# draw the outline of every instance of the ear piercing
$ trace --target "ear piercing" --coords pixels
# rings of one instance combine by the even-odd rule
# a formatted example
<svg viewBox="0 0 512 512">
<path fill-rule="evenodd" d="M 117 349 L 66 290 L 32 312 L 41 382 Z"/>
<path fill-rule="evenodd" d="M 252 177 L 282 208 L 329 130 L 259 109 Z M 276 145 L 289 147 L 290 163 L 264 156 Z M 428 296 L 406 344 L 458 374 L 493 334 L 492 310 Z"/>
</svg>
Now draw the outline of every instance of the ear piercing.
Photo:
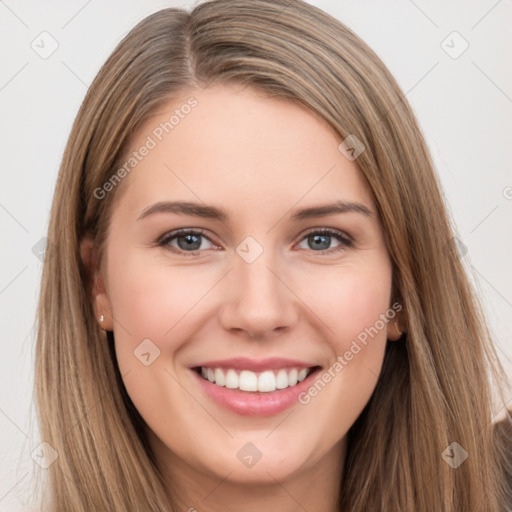
<svg viewBox="0 0 512 512">
<path fill-rule="evenodd" d="M 103 323 L 104 319 L 104 315 L 101 315 L 99 319 L 100 323 Z"/>
</svg>

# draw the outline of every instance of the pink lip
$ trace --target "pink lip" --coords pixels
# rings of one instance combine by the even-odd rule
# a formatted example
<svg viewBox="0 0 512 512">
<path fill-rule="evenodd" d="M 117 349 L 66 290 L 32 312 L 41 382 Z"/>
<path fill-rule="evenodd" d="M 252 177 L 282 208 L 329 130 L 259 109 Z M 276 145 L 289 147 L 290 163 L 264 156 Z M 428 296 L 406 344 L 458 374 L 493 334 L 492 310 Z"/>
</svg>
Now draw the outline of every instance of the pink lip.
<svg viewBox="0 0 512 512">
<path fill-rule="evenodd" d="M 238 370 L 250 370 L 254 372 L 292 367 L 301 368 L 309 368 L 316 365 L 313 363 L 307 363 L 296 360 L 281 358 L 270 358 L 259 360 L 255 360 L 243 357 L 229 359 L 205 362 L 193 365 L 192 367 L 221 368 L 228 369 L 230 368 Z"/>
<path fill-rule="evenodd" d="M 206 394 L 218 404 L 236 414 L 247 416 L 271 416 L 282 412 L 298 402 L 298 396 L 309 388 L 315 377 L 322 369 L 318 368 L 312 372 L 301 382 L 294 386 L 272 392 L 252 392 L 242 391 L 238 389 L 230 389 L 219 386 L 206 380 L 199 375 L 197 371 L 192 370 L 192 373 L 199 382 Z"/>
</svg>

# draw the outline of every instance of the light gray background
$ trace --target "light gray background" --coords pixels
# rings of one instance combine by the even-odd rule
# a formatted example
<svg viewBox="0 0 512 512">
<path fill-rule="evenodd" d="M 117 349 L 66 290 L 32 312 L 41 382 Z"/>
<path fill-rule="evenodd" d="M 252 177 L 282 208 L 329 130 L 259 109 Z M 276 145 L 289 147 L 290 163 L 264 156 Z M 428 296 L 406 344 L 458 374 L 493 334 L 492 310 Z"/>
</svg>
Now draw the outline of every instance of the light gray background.
<svg viewBox="0 0 512 512">
<path fill-rule="evenodd" d="M 36 468 L 30 454 L 41 443 L 32 410 L 34 318 L 42 264 L 31 249 L 46 235 L 48 216 L 58 169 L 70 128 L 87 88 L 100 67 L 122 37 L 141 19 L 160 8 L 173 6 L 188 7 L 192 2 L 118 0 L 106 2 L 81 0 L 48 2 L 0 0 L 0 130 L 1 156 L 0 219 L 2 237 L 0 277 L 0 315 L 2 329 L 0 387 L 0 511 L 29 510 L 21 504 Z M 396 0 L 392 2 L 316 0 L 310 2 L 342 20 L 373 48 L 396 77 L 418 117 L 435 162 L 461 242 L 468 248 L 463 259 L 477 286 L 509 374 L 511 370 L 512 292 L 512 243 L 512 57 L 512 4 L 511 0 L 451 1 Z M 42 31 L 47 31 L 58 43 L 58 49 L 45 60 L 31 48 L 32 41 L 41 48 Z M 451 58 L 463 48 L 464 41 L 451 32 L 456 31 L 470 46 L 457 58 Z"/>
</svg>

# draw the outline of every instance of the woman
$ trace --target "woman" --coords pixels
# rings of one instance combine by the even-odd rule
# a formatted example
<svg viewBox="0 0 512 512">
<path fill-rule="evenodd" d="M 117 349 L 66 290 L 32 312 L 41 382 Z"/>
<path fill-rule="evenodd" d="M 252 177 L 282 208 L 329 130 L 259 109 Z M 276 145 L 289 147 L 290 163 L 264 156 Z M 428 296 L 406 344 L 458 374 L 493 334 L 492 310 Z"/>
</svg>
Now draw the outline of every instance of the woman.
<svg viewBox="0 0 512 512">
<path fill-rule="evenodd" d="M 456 251 L 456 244 L 426 145 L 410 108 L 392 76 L 375 54 L 340 22 L 304 2 L 219 0 L 199 4 L 191 13 L 170 8 L 147 17 L 124 38 L 94 80 L 75 121 L 63 159 L 52 208 L 48 238 L 53 242 L 43 269 L 36 362 L 36 380 L 42 437 L 59 456 L 48 468 L 47 510 L 171 510 L 446 511 L 505 510 L 511 492 L 506 482 L 505 440 L 492 432 L 490 367 L 493 378 L 503 375 L 485 324 Z"/>
</svg>

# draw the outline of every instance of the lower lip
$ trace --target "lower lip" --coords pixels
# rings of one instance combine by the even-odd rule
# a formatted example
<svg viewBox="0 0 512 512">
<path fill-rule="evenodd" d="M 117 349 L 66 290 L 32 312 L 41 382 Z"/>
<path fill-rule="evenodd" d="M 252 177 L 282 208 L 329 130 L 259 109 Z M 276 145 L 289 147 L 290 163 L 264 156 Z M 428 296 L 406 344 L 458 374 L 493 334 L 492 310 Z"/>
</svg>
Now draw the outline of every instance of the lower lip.
<svg viewBox="0 0 512 512">
<path fill-rule="evenodd" d="M 208 396 L 221 406 L 237 414 L 247 416 L 267 416 L 279 414 L 298 402 L 298 396 L 309 388 L 311 382 L 314 378 L 322 369 L 318 368 L 312 372 L 301 382 L 294 386 L 272 392 L 249 392 L 219 386 L 201 377 L 195 370 L 191 370 Z"/>
</svg>

